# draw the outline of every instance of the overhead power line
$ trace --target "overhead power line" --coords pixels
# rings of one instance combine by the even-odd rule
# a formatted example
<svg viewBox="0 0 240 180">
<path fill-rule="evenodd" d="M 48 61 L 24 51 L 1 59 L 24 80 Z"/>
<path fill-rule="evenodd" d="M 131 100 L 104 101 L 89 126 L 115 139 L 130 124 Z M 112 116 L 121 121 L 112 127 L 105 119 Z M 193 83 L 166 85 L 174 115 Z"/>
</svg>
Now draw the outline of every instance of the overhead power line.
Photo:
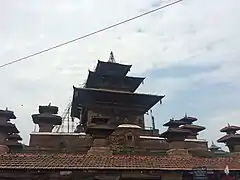
<svg viewBox="0 0 240 180">
<path fill-rule="evenodd" d="M 184 0 L 178 0 L 173 2 L 157 8 L 144 13 L 128 19 L 114 24 L 104 28 L 98 30 L 85 35 L 71 40 L 51 47 L 35 53 L 29 55 L 15 60 L 9 62 L 4 64 L 0 65 L 0 68 L 2 68 L 9 65 L 25 60 L 29 58 L 46 52 L 60 47 L 74 42 L 88 37 L 96 34 L 107 30 L 112 28 L 123 24 L 133 20 L 137 19 L 141 17 L 152 13 L 170 6 L 178 3 Z"/>
</svg>

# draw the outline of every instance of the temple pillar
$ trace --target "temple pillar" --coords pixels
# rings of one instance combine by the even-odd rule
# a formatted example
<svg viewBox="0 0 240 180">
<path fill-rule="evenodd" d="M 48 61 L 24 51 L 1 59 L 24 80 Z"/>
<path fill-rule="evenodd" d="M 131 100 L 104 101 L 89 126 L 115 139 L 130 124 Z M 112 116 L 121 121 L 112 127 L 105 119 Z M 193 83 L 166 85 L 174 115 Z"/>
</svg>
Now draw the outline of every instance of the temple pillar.
<svg viewBox="0 0 240 180">
<path fill-rule="evenodd" d="M 61 125 L 62 123 L 62 119 L 61 117 L 57 115 L 58 111 L 58 107 L 56 106 L 51 106 L 51 104 L 47 105 L 49 106 L 39 106 L 39 114 L 32 114 L 32 119 L 35 124 L 38 124 L 39 128 L 39 132 L 52 132 L 53 127 L 56 125 Z"/>
<path fill-rule="evenodd" d="M 91 148 L 89 149 L 88 154 L 91 155 L 112 155 L 112 152 L 109 145 L 108 147 L 107 137 L 115 130 L 114 128 L 110 126 L 105 124 L 109 119 L 102 119 L 98 118 L 100 119 L 94 119 L 93 123 L 95 123 L 95 125 L 91 125 L 87 127 L 87 131 L 86 133 L 91 135 L 93 139 L 93 144 Z M 103 121 L 107 121 L 105 122 Z"/>
<path fill-rule="evenodd" d="M 91 155 L 112 155 L 112 151 L 111 151 L 110 147 L 107 146 L 107 142 L 106 139 L 97 138 L 93 140 L 93 144 L 91 148 L 89 149 L 88 154 Z"/>
<path fill-rule="evenodd" d="M 53 125 L 51 124 L 39 123 L 39 132 L 51 132 L 52 131 Z"/>
</svg>

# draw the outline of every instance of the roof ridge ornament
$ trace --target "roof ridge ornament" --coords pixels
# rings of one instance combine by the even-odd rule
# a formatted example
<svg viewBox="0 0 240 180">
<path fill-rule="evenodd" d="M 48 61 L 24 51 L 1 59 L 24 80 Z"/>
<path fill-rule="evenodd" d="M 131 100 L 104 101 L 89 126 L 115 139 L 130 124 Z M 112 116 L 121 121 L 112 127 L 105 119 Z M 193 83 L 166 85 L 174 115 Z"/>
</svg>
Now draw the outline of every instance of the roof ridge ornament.
<svg viewBox="0 0 240 180">
<path fill-rule="evenodd" d="M 116 63 L 114 56 L 112 51 L 111 50 L 110 55 L 108 62 Z"/>
</svg>

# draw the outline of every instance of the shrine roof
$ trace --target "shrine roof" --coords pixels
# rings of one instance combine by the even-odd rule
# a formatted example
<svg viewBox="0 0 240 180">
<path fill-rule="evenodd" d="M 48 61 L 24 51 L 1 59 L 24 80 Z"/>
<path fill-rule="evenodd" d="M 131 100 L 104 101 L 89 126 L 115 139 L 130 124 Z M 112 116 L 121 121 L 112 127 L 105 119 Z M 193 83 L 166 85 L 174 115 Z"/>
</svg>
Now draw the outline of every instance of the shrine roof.
<svg viewBox="0 0 240 180">
<path fill-rule="evenodd" d="M 15 125 L 16 124 L 8 123 L 2 123 L 4 124 L 1 123 L 0 125 L 1 131 L 9 133 L 19 133 L 19 131 Z"/>
<path fill-rule="evenodd" d="M 12 119 L 16 119 L 16 115 L 15 117 L 14 112 L 6 109 L 7 110 L 0 110 L 0 116 L 8 117 L 8 118 Z"/>
<path fill-rule="evenodd" d="M 173 127 L 178 126 L 182 125 L 187 124 L 187 122 L 180 120 L 175 120 L 171 119 L 166 123 L 162 125 L 165 126 L 170 127 L 175 126 Z"/>
<path fill-rule="evenodd" d="M 127 91 L 134 92 L 139 86 L 143 81 L 146 78 L 142 77 L 134 77 L 124 76 L 108 75 L 102 75 L 98 73 L 90 71 L 89 72 L 85 87 L 88 88 L 101 88 L 121 89 L 121 88 Z M 123 86 L 125 87 L 122 87 Z"/>
<path fill-rule="evenodd" d="M 180 127 L 184 129 L 188 129 L 191 130 L 189 129 L 200 131 L 207 129 L 206 128 L 202 126 L 190 124 L 186 124 Z"/>
<path fill-rule="evenodd" d="M 78 88 L 74 87 L 74 92 L 72 106 L 72 113 L 71 113 L 73 117 L 77 117 L 78 111 L 78 107 L 111 107 L 129 110 L 133 111 L 134 110 L 138 111 L 139 112 L 144 113 L 147 111 L 158 102 L 162 100 L 165 96 L 154 95 L 146 94 L 134 93 L 122 91 L 110 90 L 99 89 L 89 88 Z"/>
<path fill-rule="evenodd" d="M 96 72 L 100 74 L 113 74 L 119 76 L 125 76 L 128 72 L 130 69 L 132 65 L 128 65 L 112 62 L 106 62 L 98 60 L 98 61 L 95 71 Z"/>
<path fill-rule="evenodd" d="M 198 120 L 197 118 L 188 116 L 186 116 L 180 119 L 180 120 L 188 123 L 192 123 Z"/>
<path fill-rule="evenodd" d="M 175 135 L 176 136 L 190 134 L 191 132 L 189 130 L 180 128 L 169 128 L 169 129 L 161 134 L 160 133 L 160 137 L 164 137 L 173 136 Z"/>
<path fill-rule="evenodd" d="M 13 140 L 13 139 L 16 140 L 22 140 L 21 136 L 18 134 L 10 134 L 10 136 L 9 134 L 7 138 Z"/>
<path fill-rule="evenodd" d="M 201 166 L 205 166 L 209 169 L 215 170 L 219 170 L 223 171 L 227 164 L 230 170 L 240 170 L 240 158 L 227 157 L 209 158 L 191 157 L 157 156 L 124 156 L 122 155 L 104 156 L 82 155 L 68 154 L 10 154 L 0 154 L 0 169 L 4 170 L 9 169 L 25 169 L 37 169 L 60 170 L 125 170 L 192 170 L 192 168 Z"/>
<path fill-rule="evenodd" d="M 217 140 L 217 142 L 226 142 L 232 140 L 238 140 L 239 142 L 240 138 L 240 134 L 228 134 L 224 136 Z"/>
<path fill-rule="evenodd" d="M 220 132 L 226 132 L 230 130 L 232 130 L 236 131 L 240 130 L 240 127 L 238 126 L 231 126 L 233 125 L 229 126 L 231 125 L 227 126 L 221 129 Z"/>
</svg>

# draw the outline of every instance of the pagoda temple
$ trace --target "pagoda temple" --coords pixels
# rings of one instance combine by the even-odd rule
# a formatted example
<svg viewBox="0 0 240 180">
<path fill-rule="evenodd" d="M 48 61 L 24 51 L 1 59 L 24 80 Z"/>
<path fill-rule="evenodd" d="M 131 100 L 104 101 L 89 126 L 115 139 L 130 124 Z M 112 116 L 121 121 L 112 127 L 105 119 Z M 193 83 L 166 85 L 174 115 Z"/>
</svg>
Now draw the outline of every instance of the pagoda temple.
<svg viewBox="0 0 240 180">
<path fill-rule="evenodd" d="M 0 152 L 13 151 L 16 149 L 20 149 L 22 148 L 22 144 L 18 142 L 18 140 L 22 140 L 20 136 L 18 134 L 19 132 L 15 125 L 10 122 L 11 119 L 16 119 L 16 116 L 15 116 L 13 111 L 9 111 L 6 107 L 6 110 L 0 110 Z"/>
<path fill-rule="evenodd" d="M 16 179 L 75 180 L 79 179 L 90 180 L 132 180 L 157 179 L 168 180 L 172 179 L 179 180 L 238 178 L 240 171 L 240 155 L 235 154 L 239 151 L 239 136 L 236 132 L 240 130 L 238 126 L 229 126 L 220 130 L 228 134 L 217 141 L 226 143 L 231 152 L 220 151 L 217 146 L 213 145 L 209 148 L 205 139 L 199 139 L 197 135 L 206 128 L 195 124 L 199 119 L 187 115 L 177 120 L 171 119 L 163 125 L 168 129 L 164 132 L 160 132 L 155 126 L 155 120 L 152 109 L 157 103 L 161 103 L 165 96 L 161 95 L 145 94 L 136 92 L 146 77 L 133 77 L 128 75 L 131 65 L 117 63 L 112 52 L 108 61 L 97 61 L 97 65 L 94 71 L 88 71 L 87 79 L 83 87 L 73 87 L 73 95 L 69 110 L 68 123 L 77 121 L 77 125 L 70 131 L 66 132 L 54 131 L 54 129 L 61 129 L 64 124 L 65 116 L 58 115 L 58 106 L 50 104 L 38 106 L 38 114 L 32 114 L 32 121 L 40 129 L 30 133 L 30 141 L 28 145 L 23 145 L 18 141 L 22 140 L 16 127 L 10 120 L 16 118 L 13 111 L 5 110 L 0 110 L 0 179 Z M 145 119 L 149 113 L 152 123 L 152 128 L 146 128 Z M 227 166 L 231 170 L 229 174 L 223 173 Z"/>
<path fill-rule="evenodd" d="M 225 132 L 227 134 L 224 136 L 217 140 L 219 141 L 217 142 L 224 143 L 228 146 L 230 152 L 239 153 L 240 153 L 240 134 L 239 134 L 236 132 L 240 130 L 240 127 L 238 126 L 233 126 L 229 124 L 227 124 L 229 125 L 225 127 L 220 130 L 221 132 Z"/>
<path fill-rule="evenodd" d="M 94 72 L 89 71 L 87 80 L 84 88 L 78 88 L 74 87 L 73 99 L 72 104 L 72 116 L 81 119 L 80 125 L 81 124 L 85 127 L 92 123 L 92 119 L 98 118 L 103 119 L 109 119 L 109 123 L 116 127 L 121 124 L 134 124 L 140 126 L 142 129 L 144 126 L 144 114 L 152 107 L 158 102 L 162 100 L 164 96 L 145 94 L 134 93 L 135 91 L 143 81 L 146 78 L 140 77 L 135 77 L 127 76 L 127 73 L 131 70 L 131 65 L 127 65 L 116 63 L 114 58 L 112 51 L 108 62 L 98 61 L 96 68 Z"/>
</svg>

